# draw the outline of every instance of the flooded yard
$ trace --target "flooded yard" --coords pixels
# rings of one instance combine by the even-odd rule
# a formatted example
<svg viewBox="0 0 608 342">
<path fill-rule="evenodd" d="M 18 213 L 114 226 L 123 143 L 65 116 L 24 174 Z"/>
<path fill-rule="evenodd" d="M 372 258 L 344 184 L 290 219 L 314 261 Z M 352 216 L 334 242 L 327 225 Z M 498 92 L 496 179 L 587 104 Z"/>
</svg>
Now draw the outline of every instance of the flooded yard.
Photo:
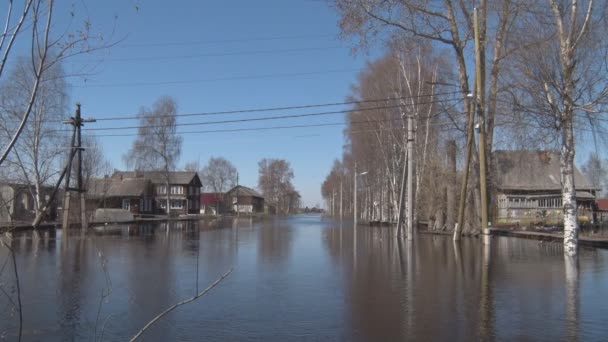
<svg viewBox="0 0 608 342">
<path fill-rule="evenodd" d="M 289 217 L 265 220 L 239 219 L 210 222 L 159 223 L 118 227 L 103 235 L 74 233 L 67 237 L 60 231 L 43 233 L 40 239 L 33 239 L 31 233 L 15 235 L 12 242 L 20 275 L 24 341 L 122 341 L 130 339 L 151 319 L 168 307 L 199 292 L 232 267 L 234 271 L 206 296 L 176 309 L 143 334 L 143 341 L 285 341 L 512 340 L 601 340 L 607 336 L 608 254 L 606 250 L 582 249 L 578 260 L 565 259 L 561 244 L 494 236 L 486 246 L 478 239 L 465 239 L 455 247 L 450 236 L 419 235 L 412 241 L 397 241 L 391 228 L 353 227 L 349 221 L 341 222 L 314 215 L 297 215 Z M 18 325 L 14 275 L 5 249 L 1 249 L 0 336 L 3 340 L 15 341 Z"/>
</svg>

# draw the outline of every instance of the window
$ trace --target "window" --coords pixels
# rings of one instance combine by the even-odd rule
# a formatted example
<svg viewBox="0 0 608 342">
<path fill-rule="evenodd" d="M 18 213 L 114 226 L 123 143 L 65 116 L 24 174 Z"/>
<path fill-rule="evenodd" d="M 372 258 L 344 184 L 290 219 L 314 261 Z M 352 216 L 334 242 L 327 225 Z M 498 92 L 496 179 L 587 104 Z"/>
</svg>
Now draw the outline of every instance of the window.
<svg viewBox="0 0 608 342">
<path fill-rule="evenodd" d="M 165 200 L 161 200 L 160 203 L 160 208 L 165 209 L 166 209 L 166 202 Z"/>
<path fill-rule="evenodd" d="M 192 203 L 193 205 L 192 201 L 188 201 L 188 208 L 189 210 L 194 209 L 191 207 L 193 207 Z"/>
<path fill-rule="evenodd" d="M 171 209 L 183 209 L 183 200 L 171 200 L 170 203 Z"/>
<path fill-rule="evenodd" d="M 122 208 L 126 210 L 130 210 L 130 200 L 128 199 L 123 199 L 122 202 Z"/>
<path fill-rule="evenodd" d="M 152 201 L 151 199 L 141 198 L 140 201 L 140 212 L 147 212 L 152 211 Z"/>
<path fill-rule="evenodd" d="M 183 194 L 183 192 L 184 188 L 181 186 L 171 186 L 171 194 Z"/>
<path fill-rule="evenodd" d="M 160 194 L 166 194 L 167 189 L 165 185 L 158 185 L 157 188 L 157 193 Z"/>
<path fill-rule="evenodd" d="M 232 203 L 235 204 L 237 203 L 237 197 L 236 196 L 232 198 Z"/>
</svg>

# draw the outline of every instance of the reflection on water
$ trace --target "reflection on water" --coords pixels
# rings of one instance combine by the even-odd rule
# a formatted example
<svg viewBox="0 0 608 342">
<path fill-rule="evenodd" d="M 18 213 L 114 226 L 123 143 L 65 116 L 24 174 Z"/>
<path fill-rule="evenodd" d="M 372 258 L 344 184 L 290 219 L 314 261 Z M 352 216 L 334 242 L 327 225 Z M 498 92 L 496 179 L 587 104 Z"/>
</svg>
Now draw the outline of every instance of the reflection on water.
<svg viewBox="0 0 608 342">
<path fill-rule="evenodd" d="M 133 335 L 148 321 L 165 308 L 201 290 L 232 266 L 235 271 L 206 297 L 173 311 L 144 335 L 146 341 L 250 340 L 277 341 L 325 340 L 330 341 L 459 340 L 601 340 L 608 334 L 605 319 L 608 309 L 603 303 L 608 295 L 608 252 L 601 250 L 582 250 L 578 259 L 564 258 L 561 245 L 493 236 L 486 245 L 477 239 L 466 239 L 455 245 L 450 236 L 417 235 L 413 241 L 395 239 L 394 229 L 359 227 L 311 215 L 269 220 L 238 219 L 201 222 L 150 223 L 138 225 L 107 226 L 87 234 L 75 231 L 64 237 L 61 231 L 48 231 L 35 238 L 30 233 L 14 236 L 11 244 L 17 255 L 23 294 L 24 341 L 100 340 L 121 342 Z M 7 265 L 7 251 L 0 248 L 0 339 L 15 339 L 18 324 L 15 308 L 14 276 Z"/>
</svg>

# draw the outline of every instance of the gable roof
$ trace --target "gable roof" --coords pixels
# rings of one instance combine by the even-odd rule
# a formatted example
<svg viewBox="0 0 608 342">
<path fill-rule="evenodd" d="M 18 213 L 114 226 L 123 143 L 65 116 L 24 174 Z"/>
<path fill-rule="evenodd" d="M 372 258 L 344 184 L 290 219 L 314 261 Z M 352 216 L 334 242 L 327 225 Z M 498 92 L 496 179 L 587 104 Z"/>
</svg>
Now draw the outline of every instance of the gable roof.
<svg viewBox="0 0 608 342">
<path fill-rule="evenodd" d="M 112 178 L 117 178 L 121 179 L 128 178 L 143 178 L 148 179 L 154 184 L 165 184 L 165 172 L 161 171 L 147 171 L 143 172 L 137 171 L 115 171 L 112 176 Z M 169 184 L 178 184 L 185 185 L 190 183 L 193 181 L 200 186 L 201 182 L 196 172 L 180 171 L 173 171 L 169 173 Z"/>
<path fill-rule="evenodd" d="M 608 211 L 608 198 L 603 198 L 601 199 L 597 199 L 597 206 L 599 210 L 604 211 Z"/>
<path fill-rule="evenodd" d="M 561 190 L 560 161 L 560 153 L 555 151 L 505 150 L 498 150 L 493 153 L 494 173 L 495 183 L 498 189 L 507 190 Z M 579 170 L 574 166 L 574 178 L 576 190 L 598 190 L 593 187 Z"/>
<path fill-rule="evenodd" d="M 247 196 L 260 198 L 264 199 L 264 197 L 255 190 L 244 186 L 238 185 L 229 190 L 228 193 L 231 194 L 238 189 L 238 196 Z"/>
<path fill-rule="evenodd" d="M 203 205 L 215 204 L 221 202 L 224 194 L 220 192 L 212 192 L 210 193 L 201 193 L 200 196 L 200 204 Z"/>
<path fill-rule="evenodd" d="M 125 178 L 121 179 L 111 178 L 105 178 L 101 179 L 93 179 L 89 181 L 89 185 L 87 191 L 88 198 L 117 197 L 140 197 L 145 193 L 146 187 L 150 184 L 150 180 L 142 178 Z"/>
</svg>

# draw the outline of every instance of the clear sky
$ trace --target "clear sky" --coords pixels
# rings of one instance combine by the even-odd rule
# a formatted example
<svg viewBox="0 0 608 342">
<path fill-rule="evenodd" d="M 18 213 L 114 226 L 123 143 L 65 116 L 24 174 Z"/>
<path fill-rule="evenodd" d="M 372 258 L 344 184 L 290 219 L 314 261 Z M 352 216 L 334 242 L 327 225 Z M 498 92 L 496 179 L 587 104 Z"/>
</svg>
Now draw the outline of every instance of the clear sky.
<svg viewBox="0 0 608 342">
<path fill-rule="evenodd" d="M 65 66 L 69 73 L 96 66 L 86 77 L 71 78 L 71 101 L 82 103 L 83 117 L 97 118 L 135 115 L 142 105 L 151 106 L 159 96 L 170 95 L 178 101 L 178 113 L 192 113 L 339 102 L 344 101 L 359 71 L 370 56 L 351 54 L 352 43 L 338 39 L 337 13 L 322 1 L 286 0 L 239 1 L 137 1 L 114 0 L 95 2 L 74 2 L 77 14 L 88 12 L 94 28 L 107 36 L 115 29 L 114 40 L 125 38 L 110 49 L 93 54 L 73 57 Z M 343 143 L 342 126 L 321 127 L 262 131 L 183 134 L 183 149 L 180 164 L 199 159 L 203 164 L 210 156 L 223 156 L 239 169 L 241 185 L 257 187 L 257 162 L 263 158 L 284 158 L 290 162 L 295 173 L 294 185 L 301 193 L 304 205 L 321 204 L 320 186 L 335 159 L 341 156 Z M 180 127 L 180 130 L 209 130 L 338 122 L 343 121 L 343 114 L 292 119 Z M 224 120 L 339 110 L 347 107 L 336 106 L 293 111 L 179 118 L 180 123 Z M 104 151 L 116 169 L 125 168 L 121 156 L 130 146 L 135 136 L 123 137 L 102 137 Z M 137 125 L 137 120 L 127 121 L 100 121 L 85 128 L 117 127 Z M 95 131 L 94 134 L 136 133 L 136 129 L 126 130 Z M 64 2 L 57 10 L 67 13 Z"/>
</svg>

